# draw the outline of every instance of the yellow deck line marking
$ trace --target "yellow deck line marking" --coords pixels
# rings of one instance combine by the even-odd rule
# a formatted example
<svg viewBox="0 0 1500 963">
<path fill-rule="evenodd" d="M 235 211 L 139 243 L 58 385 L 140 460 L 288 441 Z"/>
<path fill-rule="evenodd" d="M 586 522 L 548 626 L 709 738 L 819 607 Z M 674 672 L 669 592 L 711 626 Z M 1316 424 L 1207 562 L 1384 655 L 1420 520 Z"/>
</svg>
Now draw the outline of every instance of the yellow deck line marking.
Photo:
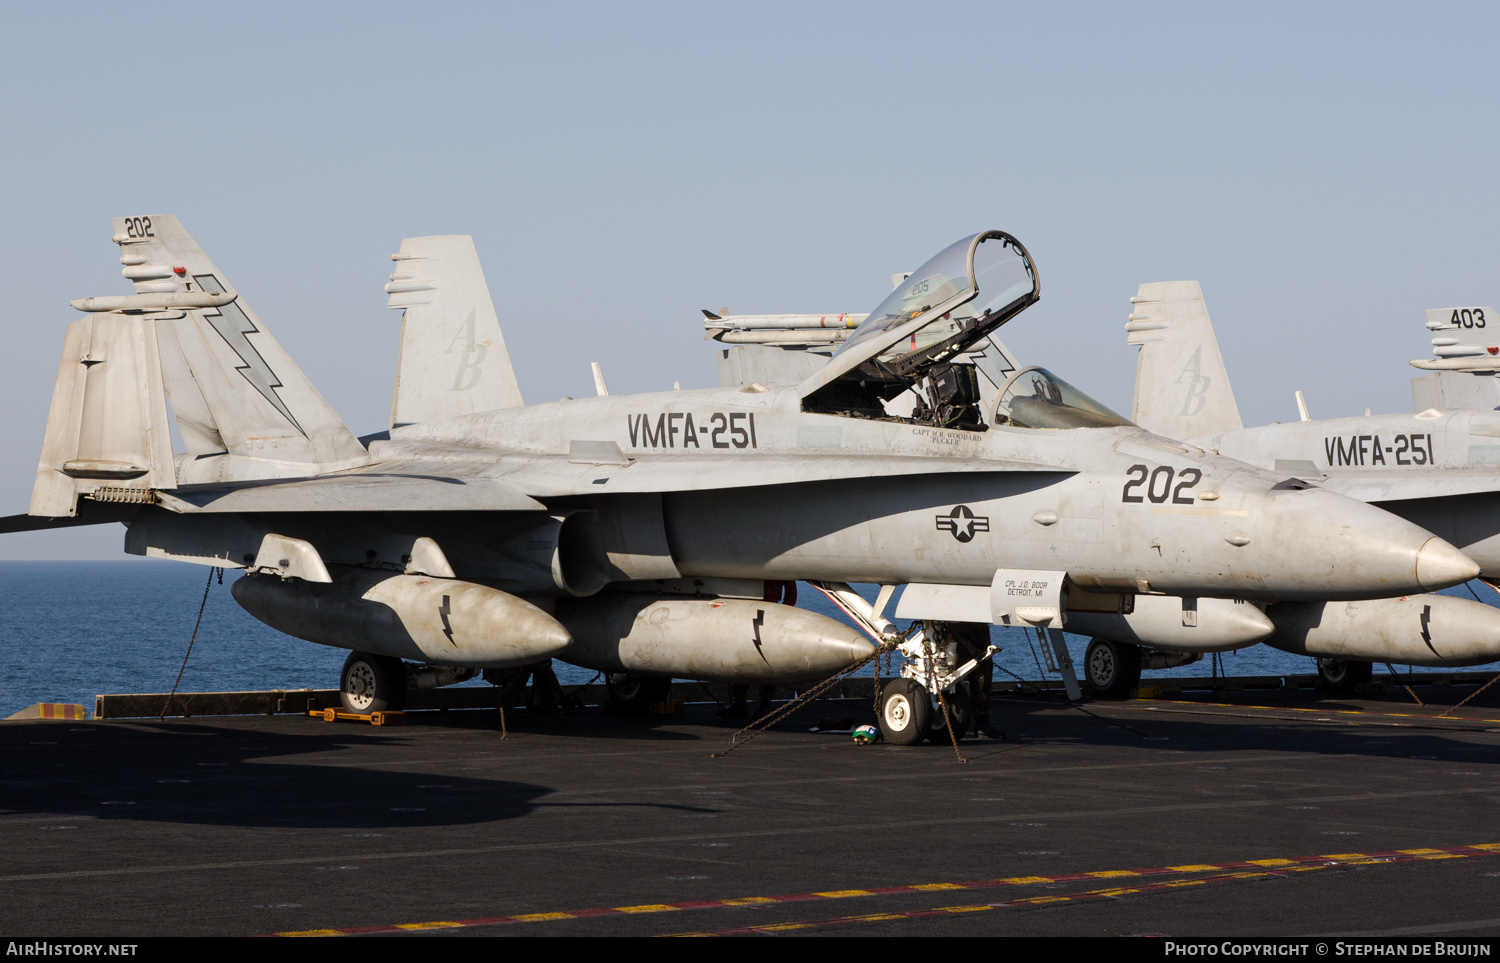
<svg viewBox="0 0 1500 963">
<path fill-rule="evenodd" d="M 1500 852 L 1500 842 L 1450 847 L 1397 850 L 1376 854 L 1352 853 L 1302 857 L 1297 859 L 1275 858 L 1212 864 L 1189 864 L 1142 870 L 1117 870 L 972 881 L 968 883 L 931 883 L 873 889 L 854 889 L 770 897 L 744 897 L 679 904 L 645 904 L 594 910 L 522 914 L 464 921 L 448 920 L 283 932 L 278 936 L 332 936 L 364 933 L 462 928 L 477 926 L 594 918 L 615 914 L 634 915 L 741 906 L 790 904 L 872 896 L 1016 886 L 1110 878 L 1160 876 L 1169 873 L 1218 873 L 1214 880 L 1243 879 L 1322 869 L 1335 865 L 1364 865 L 1388 862 L 1400 857 L 1421 861 L 1458 858 Z M 1061 896 L 1040 896 L 969 908 L 959 907 L 931 911 L 973 911 L 1007 905 L 1041 905 L 1093 897 L 1111 897 L 1157 889 L 1201 885 L 1211 879 L 1177 879 L 1143 884 L 1138 888 L 1113 888 Z M 913 917 L 912 913 L 889 913 L 843 918 L 847 921 L 900 919 Z M 824 923 L 792 923 L 750 928 L 758 930 L 803 928 Z M 1232 872 L 1239 867 L 1265 867 L 1259 871 Z M 686 933 L 677 935 L 715 935 L 711 933 Z"/>
<path fill-rule="evenodd" d="M 339 936 L 344 935 L 343 931 L 335 929 L 315 929 L 317 930 L 299 931 L 283 933 L 277 935 L 288 936 L 299 936 L 303 937 L 326 936 Z"/>
</svg>

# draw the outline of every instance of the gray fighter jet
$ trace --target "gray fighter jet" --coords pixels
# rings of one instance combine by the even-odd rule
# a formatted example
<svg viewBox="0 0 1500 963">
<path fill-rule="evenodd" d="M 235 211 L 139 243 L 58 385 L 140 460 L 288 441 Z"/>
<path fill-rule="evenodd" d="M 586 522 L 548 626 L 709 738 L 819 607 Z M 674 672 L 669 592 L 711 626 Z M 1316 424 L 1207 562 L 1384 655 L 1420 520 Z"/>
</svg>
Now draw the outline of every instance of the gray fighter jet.
<svg viewBox="0 0 1500 963">
<path fill-rule="evenodd" d="M 1244 429 L 1198 282 L 1163 282 L 1140 285 L 1127 326 L 1128 343 L 1140 347 L 1132 419 L 1152 430 L 1384 508 L 1448 539 L 1475 560 L 1488 580 L 1500 576 L 1500 413 L 1493 379 L 1500 347 L 1461 343 L 1462 336 L 1482 336 L 1493 311 L 1483 308 L 1443 309 L 1427 312 L 1437 358 L 1411 362 L 1414 366 L 1438 372 L 1412 381 L 1418 412 L 1311 420 L 1300 391 L 1297 398 L 1302 421 Z M 1371 661 L 1436 666 L 1475 665 L 1500 659 L 1500 610 L 1472 600 L 1425 594 L 1353 603 L 1303 601 L 1269 606 L 1267 613 L 1277 628 L 1267 643 L 1290 652 L 1315 656 L 1327 686 L 1346 689 L 1369 678 Z M 1445 397 L 1472 405 L 1494 399 L 1484 410 L 1438 410 Z M 1128 671 L 1133 654 L 1120 656 Z"/>
<path fill-rule="evenodd" d="M 883 725 L 896 741 L 915 741 L 934 690 L 949 689 L 971 666 L 923 636 L 923 619 L 1037 626 L 1066 660 L 1060 630 L 1067 611 L 1121 624 L 1137 598 L 1169 600 L 1175 620 L 1191 627 L 1210 600 L 1260 615 L 1246 600 L 1381 598 L 1458 584 L 1478 572 L 1467 556 L 1417 525 L 1344 496 L 1147 432 L 1041 368 L 1015 373 L 983 404 L 976 367 L 991 334 L 1040 298 L 1037 268 L 1016 238 L 991 230 L 955 242 L 901 282 L 802 384 L 619 395 L 590 398 L 524 406 L 471 245 L 465 238 L 411 239 L 396 256 L 388 292 L 405 311 L 390 431 L 356 439 L 222 273 L 171 216 L 115 218 L 113 235 L 134 294 L 74 301 L 87 316 L 68 327 L 29 514 L 5 520 L 7 530 L 123 521 L 126 552 L 246 570 L 232 594 L 256 618 L 304 639 L 353 650 L 340 681 L 346 705 L 359 712 L 400 705 L 410 684 L 437 685 L 550 657 L 640 680 L 682 677 L 745 683 L 795 682 L 821 677 L 871 654 L 872 643 L 835 621 L 767 599 L 767 583 L 812 580 L 847 606 L 870 633 L 912 654 L 906 677 L 885 687 Z M 902 615 L 918 620 L 904 639 L 882 613 L 894 587 L 905 584 Z M 874 607 L 847 589 L 851 580 L 886 586 Z M 186 450 L 171 452 L 169 408 Z M 649 699 L 650 684 L 619 689 Z"/>
</svg>

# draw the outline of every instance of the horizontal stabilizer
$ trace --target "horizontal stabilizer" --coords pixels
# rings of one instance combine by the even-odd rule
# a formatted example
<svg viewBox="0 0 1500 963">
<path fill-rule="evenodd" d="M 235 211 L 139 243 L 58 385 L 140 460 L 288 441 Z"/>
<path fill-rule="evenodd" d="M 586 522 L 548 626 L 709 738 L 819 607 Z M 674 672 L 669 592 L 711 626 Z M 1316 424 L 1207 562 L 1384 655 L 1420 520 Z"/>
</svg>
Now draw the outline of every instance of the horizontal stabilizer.
<svg viewBox="0 0 1500 963">
<path fill-rule="evenodd" d="M 124 522 L 131 520 L 141 508 L 140 504 L 99 502 L 89 499 L 79 501 L 77 515 L 53 517 L 22 514 L 0 517 L 0 534 L 50 530 L 83 526 Z"/>
</svg>

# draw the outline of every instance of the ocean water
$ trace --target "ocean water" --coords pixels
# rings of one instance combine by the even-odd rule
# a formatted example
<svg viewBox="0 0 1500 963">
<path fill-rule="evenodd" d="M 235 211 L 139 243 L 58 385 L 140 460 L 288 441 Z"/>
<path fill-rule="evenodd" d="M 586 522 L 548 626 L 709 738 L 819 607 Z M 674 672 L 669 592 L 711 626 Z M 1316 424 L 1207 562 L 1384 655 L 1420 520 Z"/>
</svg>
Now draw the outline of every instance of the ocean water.
<svg viewBox="0 0 1500 963">
<path fill-rule="evenodd" d="M 182 665 L 210 573 L 203 567 L 151 558 L 103 562 L 0 562 L 0 658 L 7 669 L 0 677 L 0 718 L 39 701 L 80 703 L 92 710 L 95 694 L 169 691 Z M 292 638 L 261 624 L 242 610 L 229 594 L 238 571 L 210 581 L 201 625 L 181 680 L 179 691 L 228 691 L 285 688 L 335 688 L 346 652 Z M 1259 645 L 1223 655 L 1224 674 L 1239 676 L 1312 673 L 1313 661 Z M 1039 679 L 1039 652 L 1021 630 L 996 628 L 992 638 L 1003 650 L 997 657 L 997 678 Z M 844 621 L 842 614 L 817 591 L 801 584 L 798 605 Z M 593 671 L 557 663 L 557 675 L 564 685 L 584 683 L 596 675 Z M 1213 669 L 1208 661 L 1145 675 L 1208 675 Z M 1081 660 L 1087 637 L 1067 636 L 1075 662 Z M 1473 588 L 1487 604 L 1500 602 L 1495 592 L 1475 582 Z M 1461 586 L 1444 592 L 1467 597 L 1470 589 Z M 872 599 L 875 587 L 860 586 Z"/>
</svg>

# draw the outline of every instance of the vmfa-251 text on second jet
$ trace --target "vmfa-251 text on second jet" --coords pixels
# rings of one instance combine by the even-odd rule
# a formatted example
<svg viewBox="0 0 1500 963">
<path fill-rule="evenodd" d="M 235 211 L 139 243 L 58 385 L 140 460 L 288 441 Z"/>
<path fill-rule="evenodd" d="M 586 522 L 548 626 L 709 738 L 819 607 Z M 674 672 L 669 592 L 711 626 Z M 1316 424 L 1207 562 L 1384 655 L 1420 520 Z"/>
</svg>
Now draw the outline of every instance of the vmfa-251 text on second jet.
<svg viewBox="0 0 1500 963">
<path fill-rule="evenodd" d="M 115 218 L 114 238 L 135 293 L 74 302 L 87 316 L 68 327 L 30 513 L 7 520 L 9 529 L 124 521 L 127 552 L 248 570 L 233 594 L 255 617 L 305 639 L 354 650 L 342 683 L 351 708 L 398 704 L 404 693 L 403 659 L 442 681 L 549 657 L 610 671 L 762 683 L 815 679 L 869 654 L 872 645 L 840 623 L 761 598 L 765 581 L 903 584 L 924 609 L 911 617 L 1060 627 L 1070 603 L 1108 619 L 1141 592 L 1182 597 L 1185 622 L 1196 599 L 1354 599 L 1392 596 L 1461 582 L 1478 570 L 1461 552 L 1413 524 L 1358 501 L 1145 432 L 1045 371 L 1030 370 L 991 403 L 981 403 L 973 364 L 993 332 L 1039 299 L 1038 272 L 1021 243 L 998 230 L 972 235 L 940 252 L 881 302 L 826 365 L 798 385 L 676 391 L 524 405 L 468 239 L 414 238 L 397 255 L 389 293 L 405 311 L 391 430 L 378 438 L 356 439 L 226 278 L 171 216 Z M 170 451 L 169 404 L 186 450 Z M 878 635 L 895 631 L 875 610 L 865 619 Z"/>
<path fill-rule="evenodd" d="M 1426 312 L 1437 358 L 1411 362 L 1434 373 L 1412 380 L 1415 413 L 1312 420 L 1299 391 L 1301 421 L 1244 428 L 1198 282 L 1143 283 L 1132 300 L 1128 342 L 1139 347 L 1132 419 L 1153 431 L 1276 471 L 1292 473 L 1307 483 L 1375 504 L 1450 540 L 1481 567 L 1481 576 L 1492 581 L 1500 574 L 1500 480 L 1496 472 L 1500 415 L 1491 409 L 1500 401 L 1495 379 L 1500 347 L 1479 343 L 1494 312 L 1484 308 L 1453 308 Z M 1276 630 L 1265 642 L 1291 652 L 1315 656 L 1325 687 L 1349 690 L 1370 677 L 1370 661 L 1441 666 L 1475 665 L 1500 659 L 1500 611 L 1475 599 L 1407 593 L 1359 603 L 1292 601 L 1266 608 Z M 1116 663 L 1132 669 L 1140 656 L 1117 646 Z M 1128 670 L 1114 682 L 1121 693 L 1131 684 Z"/>
</svg>

